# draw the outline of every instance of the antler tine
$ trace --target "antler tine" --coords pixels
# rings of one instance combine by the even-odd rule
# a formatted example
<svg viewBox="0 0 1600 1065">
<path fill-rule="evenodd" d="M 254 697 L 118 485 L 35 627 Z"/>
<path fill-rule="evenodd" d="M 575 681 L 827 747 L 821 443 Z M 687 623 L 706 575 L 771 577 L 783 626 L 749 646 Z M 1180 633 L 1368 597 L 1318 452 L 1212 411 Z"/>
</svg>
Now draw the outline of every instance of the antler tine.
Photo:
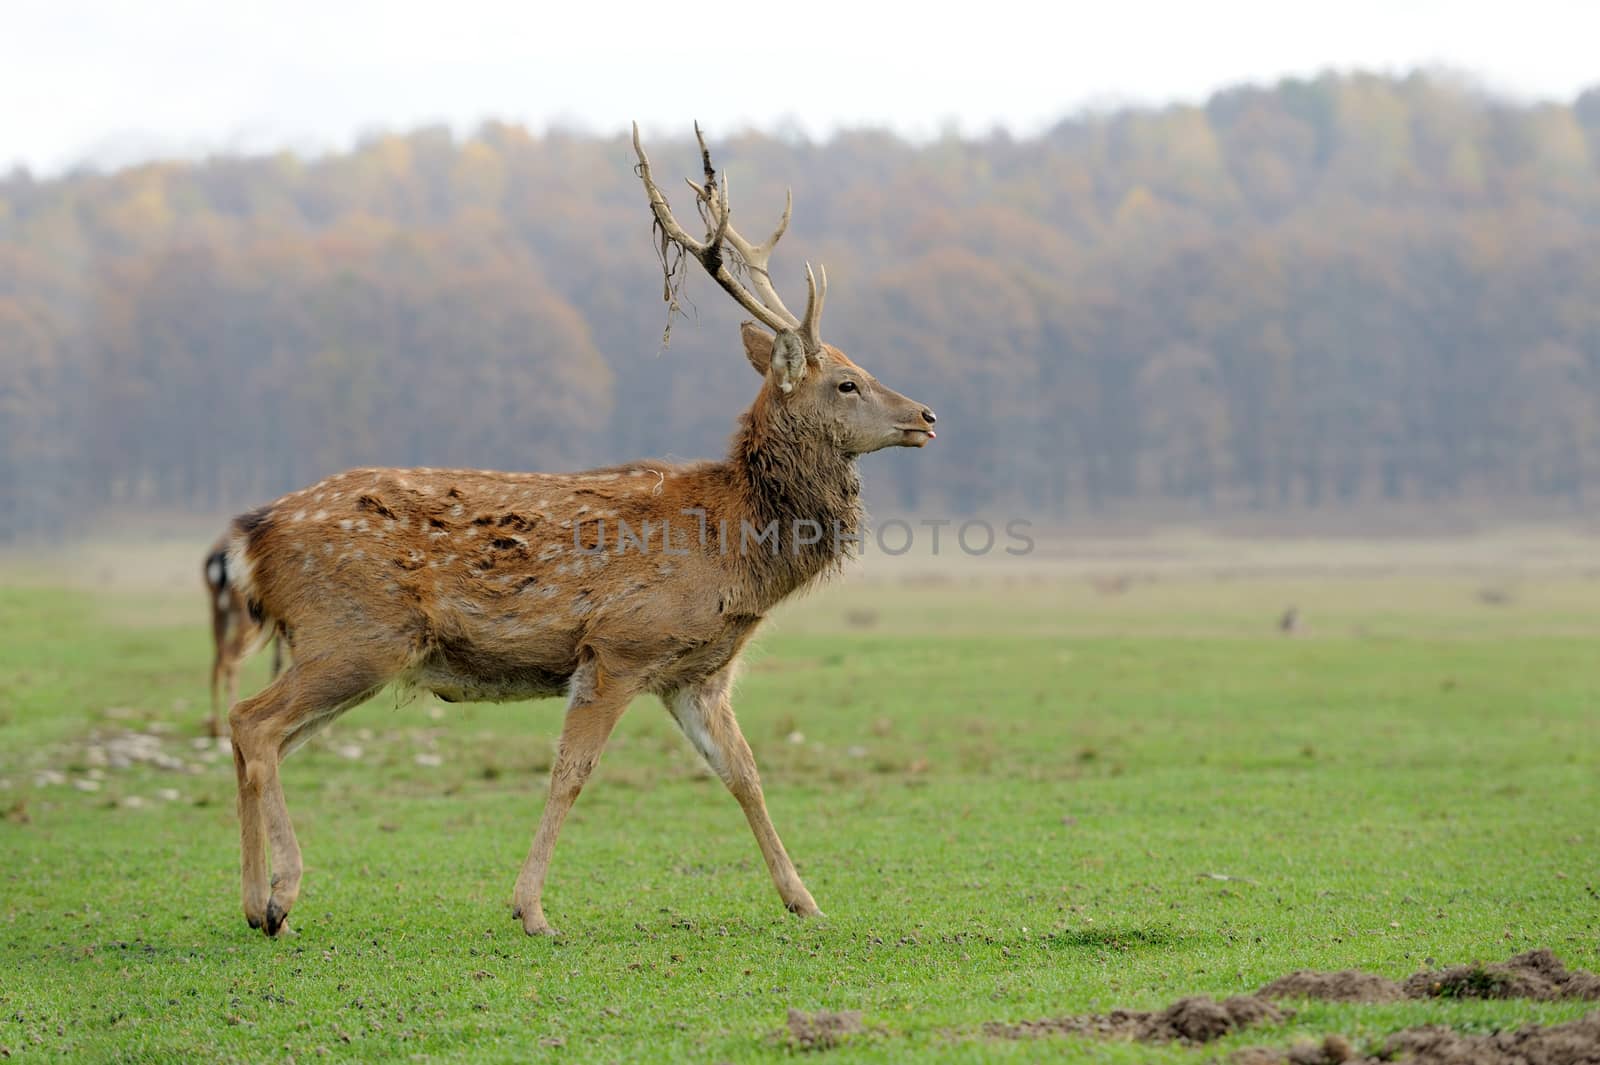
<svg viewBox="0 0 1600 1065">
<path fill-rule="evenodd" d="M 678 223 L 671 211 L 662 192 L 653 180 L 648 159 L 642 146 L 637 122 L 633 122 L 633 144 L 638 162 L 637 171 L 645 187 L 654 214 L 666 237 L 678 244 L 697 258 L 701 257 L 707 249 L 707 245 L 695 240 Z"/>
<path fill-rule="evenodd" d="M 731 226 L 731 209 L 729 205 L 729 176 L 725 170 L 720 189 L 704 187 L 688 179 L 688 184 L 695 191 L 700 203 L 710 211 L 724 237 L 745 265 L 756 294 L 768 307 L 789 320 L 789 328 L 798 327 L 800 319 L 788 310 L 772 284 L 768 264 L 772 251 L 787 229 L 792 211 L 792 190 L 786 190 L 786 205 L 778 226 L 766 242 L 754 246 Z"/>
<path fill-rule="evenodd" d="M 800 324 L 800 331 L 808 351 L 819 352 L 823 348 L 820 336 L 820 321 L 827 290 L 827 278 L 825 268 L 819 265 L 818 275 L 814 275 L 809 261 L 806 266 L 808 293 L 808 301 L 804 319 Z"/>
<path fill-rule="evenodd" d="M 777 243 L 785 233 L 790 222 L 793 202 L 792 189 L 786 187 L 786 205 L 776 229 L 768 240 L 753 250 L 761 252 L 768 256 Z"/>
<path fill-rule="evenodd" d="M 799 323 L 789 313 L 773 309 L 748 291 L 732 274 L 723 260 L 721 244 L 731 231 L 725 179 L 720 204 L 715 203 L 715 175 L 703 137 L 696 123 L 696 134 L 701 146 L 703 163 L 707 176 L 707 189 L 695 188 L 703 202 L 710 203 L 715 224 L 710 239 L 704 243 L 691 237 L 676 219 L 651 174 L 648 159 L 642 147 L 637 122 L 633 126 L 633 143 L 638 162 L 637 172 L 645 186 L 653 213 L 665 239 L 677 244 L 696 259 L 718 284 L 747 311 L 776 332 L 791 330 Z M 744 255 L 737 243 L 734 249 Z"/>
</svg>

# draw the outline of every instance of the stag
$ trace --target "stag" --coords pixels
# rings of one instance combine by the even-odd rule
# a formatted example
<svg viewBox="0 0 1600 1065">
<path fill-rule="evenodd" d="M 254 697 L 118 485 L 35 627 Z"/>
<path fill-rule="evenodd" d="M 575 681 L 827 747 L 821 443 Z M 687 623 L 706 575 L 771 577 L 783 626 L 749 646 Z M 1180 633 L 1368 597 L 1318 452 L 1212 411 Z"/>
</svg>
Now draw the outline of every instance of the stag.
<svg viewBox="0 0 1600 1065">
<path fill-rule="evenodd" d="M 210 712 L 206 724 L 208 734 L 214 738 L 220 736 L 220 706 L 233 706 L 237 700 L 239 668 L 242 662 L 262 640 L 262 625 L 251 615 L 247 604 L 231 577 L 227 560 L 228 537 L 224 536 L 212 545 L 207 554 L 203 568 L 211 614 L 214 651 L 210 685 Z M 270 674 L 275 678 L 282 669 L 282 644 L 275 642 Z M 219 701 L 225 690 L 226 703 Z"/>
<path fill-rule="evenodd" d="M 777 295 L 766 264 L 788 221 L 789 209 L 768 241 L 753 245 L 733 226 L 725 176 L 720 185 L 701 136 L 705 181 L 691 186 L 708 234 L 697 240 L 679 223 L 654 179 L 635 125 L 633 147 L 665 260 L 692 257 L 755 320 L 740 327 L 745 355 L 764 383 L 739 422 L 726 459 L 682 464 L 652 460 L 570 474 L 424 469 L 359 469 L 341 473 L 234 520 L 228 562 L 252 608 L 288 641 L 292 664 L 274 682 L 230 711 L 241 832 L 243 910 L 250 925 L 279 935 L 301 889 L 302 863 L 278 771 L 283 758 L 343 712 L 394 681 L 432 692 L 447 701 L 566 696 L 566 710 L 542 815 L 513 892 L 513 913 L 528 934 L 551 934 L 541 897 L 558 835 L 620 716 L 637 695 L 655 694 L 744 811 L 783 905 L 798 916 L 820 914 L 770 820 L 753 754 L 738 725 L 730 698 L 736 663 L 758 626 L 777 602 L 839 569 L 861 520 L 857 458 L 890 446 L 922 447 L 935 436 L 932 410 L 888 388 L 819 335 L 827 275 L 806 268 L 806 311 L 796 317 Z"/>
</svg>

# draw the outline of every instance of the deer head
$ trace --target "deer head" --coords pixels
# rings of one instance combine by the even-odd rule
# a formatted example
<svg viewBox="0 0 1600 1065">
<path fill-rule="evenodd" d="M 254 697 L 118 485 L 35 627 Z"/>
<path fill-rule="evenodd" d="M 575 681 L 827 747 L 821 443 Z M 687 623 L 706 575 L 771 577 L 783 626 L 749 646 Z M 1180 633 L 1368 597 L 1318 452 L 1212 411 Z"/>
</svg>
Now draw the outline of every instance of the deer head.
<svg viewBox="0 0 1600 1065">
<path fill-rule="evenodd" d="M 806 265 L 807 302 L 803 317 L 790 313 L 773 285 L 767 261 L 788 225 L 792 209 L 791 193 L 776 229 L 766 241 L 753 245 L 732 226 L 727 174 L 719 182 L 701 129 L 695 126 L 704 172 L 704 184 L 688 181 L 708 235 L 697 240 L 678 222 L 654 179 L 635 124 L 632 133 L 639 174 L 651 203 L 665 263 L 672 246 L 697 260 L 718 285 L 757 320 L 743 323 L 741 331 L 747 359 L 768 384 L 763 396 L 773 420 L 823 436 L 851 456 L 894 446 L 922 447 L 935 436 L 933 410 L 886 387 L 837 348 L 821 341 L 820 320 L 827 291 L 827 271 Z M 672 282 L 669 275 L 666 298 L 673 300 Z M 735 273 L 748 278 L 748 287 Z"/>
</svg>

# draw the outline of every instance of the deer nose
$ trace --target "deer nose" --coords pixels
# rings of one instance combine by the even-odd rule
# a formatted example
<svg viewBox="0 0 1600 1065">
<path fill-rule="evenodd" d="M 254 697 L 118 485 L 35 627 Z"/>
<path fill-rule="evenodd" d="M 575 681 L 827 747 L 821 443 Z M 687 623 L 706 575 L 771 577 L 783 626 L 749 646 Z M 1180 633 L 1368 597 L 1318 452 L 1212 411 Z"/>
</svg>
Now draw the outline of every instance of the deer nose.
<svg viewBox="0 0 1600 1065">
<path fill-rule="evenodd" d="M 933 426 L 936 422 L 936 417 L 934 411 L 929 408 L 923 408 L 921 412 L 921 416 L 928 426 Z"/>
</svg>

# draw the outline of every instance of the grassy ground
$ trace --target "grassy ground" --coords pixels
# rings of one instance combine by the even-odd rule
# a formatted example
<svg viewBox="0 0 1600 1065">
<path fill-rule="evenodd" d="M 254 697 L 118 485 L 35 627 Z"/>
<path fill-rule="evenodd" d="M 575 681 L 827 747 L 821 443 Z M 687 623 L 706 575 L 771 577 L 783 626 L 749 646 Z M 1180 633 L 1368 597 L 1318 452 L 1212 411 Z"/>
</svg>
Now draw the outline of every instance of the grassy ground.
<svg viewBox="0 0 1600 1065">
<path fill-rule="evenodd" d="M 789 1008 L 863 1010 L 868 1030 L 826 1056 L 842 1061 L 1040 1059 L 1201 1062 L 1238 1046 L 1337 1031 L 1365 1040 L 1427 1020 L 1474 1028 L 1579 1016 L 1582 1005 L 1444 1002 L 1375 1006 L 1304 1005 L 1290 1024 L 1199 1051 L 1065 1040 L 1044 1044 L 988 1040 L 980 1025 L 1248 991 L 1294 968 L 1364 967 L 1389 976 L 1548 946 L 1576 967 L 1599 966 L 1600 581 L 1581 569 L 1511 567 L 1475 556 L 1461 565 L 1385 566 L 1382 551 L 1340 573 L 1311 547 L 1261 568 L 1217 559 L 1186 568 L 1167 559 L 927 572 L 884 567 L 788 609 L 762 640 L 739 691 L 740 714 L 763 769 L 773 818 L 828 919 L 804 923 L 783 913 L 737 808 L 652 701 L 634 706 L 565 829 L 544 901 L 560 939 L 527 939 L 509 916 L 509 893 L 539 811 L 560 705 L 450 706 L 382 694 L 286 764 L 284 781 L 308 865 L 292 938 L 271 942 L 246 927 L 239 909 L 230 758 L 197 743 L 208 651 L 195 545 L 184 545 L 108 582 L 87 562 L 0 565 L 0 844 L 0 1056 L 131 1061 L 214 1060 L 767 1060 L 792 1053 L 771 1038 Z M 111 739 L 131 730 L 186 769 L 101 765 Z M 1301 608 L 1304 633 L 1283 639 L 1273 623 L 1287 604 Z"/>
</svg>

